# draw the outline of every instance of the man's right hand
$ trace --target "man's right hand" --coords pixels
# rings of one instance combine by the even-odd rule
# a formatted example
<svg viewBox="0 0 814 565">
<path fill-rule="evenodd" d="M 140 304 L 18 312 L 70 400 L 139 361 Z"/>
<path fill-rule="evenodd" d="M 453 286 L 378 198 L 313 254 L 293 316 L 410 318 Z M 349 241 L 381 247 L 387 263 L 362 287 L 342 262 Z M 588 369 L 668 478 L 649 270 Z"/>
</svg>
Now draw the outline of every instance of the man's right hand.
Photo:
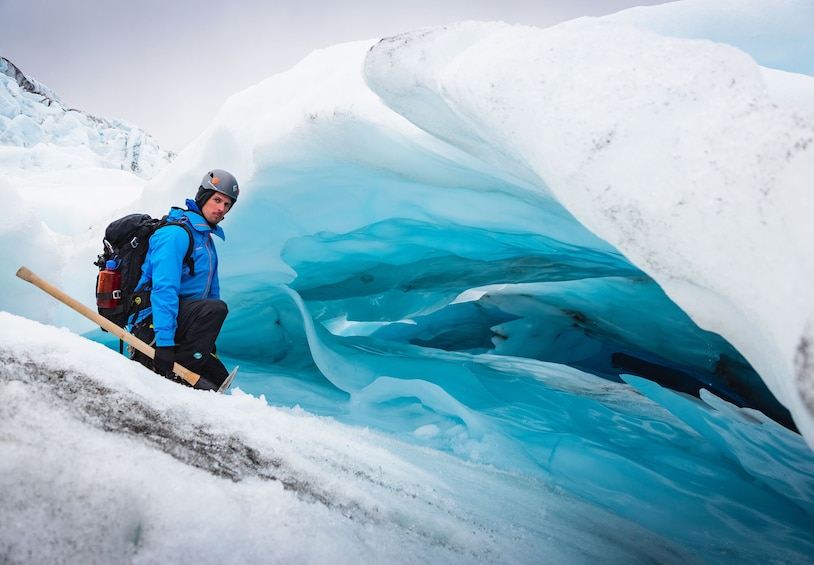
<svg viewBox="0 0 814 565">
<path fill-rule="evenodd" d="M 154 366 L 156 370 L 166 376 L 173 375 L 173 367 L 175 360 L 175 346 L 160 346 L 162 347 L 155 347 Z"/>
</svg>

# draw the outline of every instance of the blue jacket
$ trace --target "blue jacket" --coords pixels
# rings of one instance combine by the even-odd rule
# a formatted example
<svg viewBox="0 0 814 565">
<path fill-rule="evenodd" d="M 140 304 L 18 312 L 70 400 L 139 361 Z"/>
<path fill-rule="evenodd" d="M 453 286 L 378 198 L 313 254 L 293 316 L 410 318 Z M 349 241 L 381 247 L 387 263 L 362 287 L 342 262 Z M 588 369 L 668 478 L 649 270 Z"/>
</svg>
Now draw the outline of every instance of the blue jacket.
<svg viewBox="0 0 814 565">
<path fill-rule="evenodd" d="M 138 322 L 152 313 L 157 347 L 176 345 L 175 336 L 179 303 L 180 299 L 220 298 L 217 254 L 211 235 L 216 235 L 225 241 L 225 234 L 220 226 L 211 227 L 202 216 L 193 200 L 186 200 L 187 210 L 173 207 L 168 214 L 168 220 L 186 222 L 193 236 L 193 252 L 194 276 L 190 276 L 189 267 L 183 261 L 189 247 L 189 237 L 186 229 L 180 226 L 169 226 L 156 230 L 149 240 L 149 247 L 142 269 L 142 275 L 137 287 L 151 290 L 151 307 L 138 312 Z"/>
</svg>

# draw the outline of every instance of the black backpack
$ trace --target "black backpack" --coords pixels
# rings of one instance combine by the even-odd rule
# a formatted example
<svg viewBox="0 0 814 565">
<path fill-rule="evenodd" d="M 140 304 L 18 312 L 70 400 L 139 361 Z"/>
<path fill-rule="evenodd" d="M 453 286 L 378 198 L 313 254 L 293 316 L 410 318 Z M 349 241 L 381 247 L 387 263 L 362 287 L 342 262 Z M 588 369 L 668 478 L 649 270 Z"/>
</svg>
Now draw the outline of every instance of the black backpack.
<svg viewBox="0 0 814 565">
<path fill-rule="evenodd" d="M 103 251 L 94 263 L 99 269 L 96 290 L 98 313 L 123 328 L 137 308 L 134 302 L 136 287 L 141 277 L 141 268 L 146 256 L 150 237 L 156 230 L 169 225 L 183 226 L 189 235 L 190 243 L 183 262 L 187 265 L 194 276 L 193 247 L 193 236 L 187 223 L 167 220 L 167 216 L 157 220 L 146 214 L 131 214 L 111 222 L 106 229 L 103 241 Z M 120 284 L 118 289 L 114 289 L 110 292 L 100 292 L 99 278 L 106 269 L 110 260 L 120 276 Z M 108 307 L 101 305 L 116 302 L 116 306 Z"/>
</svg>

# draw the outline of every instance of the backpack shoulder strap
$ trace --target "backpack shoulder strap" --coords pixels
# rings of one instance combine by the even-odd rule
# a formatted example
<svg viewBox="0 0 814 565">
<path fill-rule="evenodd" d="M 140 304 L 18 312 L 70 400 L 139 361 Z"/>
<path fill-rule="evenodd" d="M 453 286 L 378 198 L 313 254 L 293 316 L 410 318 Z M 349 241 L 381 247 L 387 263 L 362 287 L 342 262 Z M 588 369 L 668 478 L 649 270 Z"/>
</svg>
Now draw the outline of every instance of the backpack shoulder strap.
<svg viewBox="0 0 814 565">
<path fill-rule="evenodd" d="M 194 240 L 193 235 L 189 226 L 185 223 L 178 223 L 183 227 L 187 233 L 189 237 L 189 243 L 187 252 L 185 256 L 184 261 L 188 266 L 190 270 L 190 275 L 193 276 L 195 275 L 194 262 L 193 256 L 194 246 Z"/>
<path fill-rule="evenodd" d="M 191 276 L 195 275 L 193 252 L 194 250 L 194 238 L 189 225 L 185 222 L 174 220 L 168 220 L 167 216 L 164 216 L 156 229 L 160 229 L 160 228 L 173 225 L 183 227 L 189 237 L 189 242 L 187 251 L 184 257 L 183 262 L 189 267 Z"/>
</svg>

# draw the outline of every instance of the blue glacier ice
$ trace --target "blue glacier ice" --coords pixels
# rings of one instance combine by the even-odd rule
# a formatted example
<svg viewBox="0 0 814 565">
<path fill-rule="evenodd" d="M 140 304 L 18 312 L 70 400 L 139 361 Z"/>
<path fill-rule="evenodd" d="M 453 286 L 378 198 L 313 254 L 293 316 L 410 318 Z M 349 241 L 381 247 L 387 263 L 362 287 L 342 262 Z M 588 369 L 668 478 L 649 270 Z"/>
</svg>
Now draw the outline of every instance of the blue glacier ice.
<svg viewBox="0 0 814 565">
<path fill-rule="evenodd" d="M 319 50 L 291 70 L 232 96 L 200 138 L 139 190 L 134 202 L 102 204 L 110 218 L 137 210 L 159 215 L 191 194 L 202 170 L 222 166 L 241 181 L 241 199 L 223 223 L 228 238 L 219 247 L 222 289 L 231 312 L 217 346 L 227 364 L 241 366 L 231 396 L 189 396 L 135 380 L 129 385 L 90 375 L 173 414 L 213 412 L 230 423 L 207 424 L 258 446 L 258 453 L 296 469 L 297 454 L 281 446 L 280 436 L 314 433 L 301 443 L 305 456 L 324 463 L 314 482 L 335 485 L 307 500 L 325 504 L 331 523 L 386 513 L 370 547 L 337 534 L 327 546 L 351 547 L 346 562 L 394 560 L 424 562 L 436 559 L 463 562 L 589 562 L 814 563 L 814 313 L 810 180 L 814 172 L 814 72 L 814 5 L 804 1 L 684 1 L 541 29 L 472 21 Z M 53 218 L 75 205 L 72 222 L 22 221 L 1 229 L 8 240 L 27 243 L 0 255 L 10 293 L 0 299 L 0 309 L 78 332 L 118 350 L 118 342 L 9 276 L 23 260 L 87 304 L 92 304 L 93 263 L 105 224 L 69 199 L 54 198 L 35 209 L 20 180 L 0 187 L 24 218 Z M 229 534 L 244 541 L 233 556 L 236 562 L 319 561 L 324 549 L 269 550 L 254 522 L 239 516 Z M 394 470 L 406 464 L 435 493 L 450 489 L 444 503 L 427 502 L 425 513 L 392 500 L 390 488 L 421 504 L 428 495 Z M 208 494 L 181 507 L 214 518 L 229 505 Z M 174 555 L 167 541 L 132 541 L 150 562 Z M 373 478 L 366 494 L 347 494 L 331 474 Z M 471 540 L 448 524 L 469 512 L 479 535 Z M 9 367 L 30 353 L 21 344 L 3 354 Z M 16 383 L 5 392 L 21 407 L 27 393 Z M 59 267 L 48 257 L 50 236 L 58 238 Z M 339 454 L 319 444 L 319 436 L 348 447 Z M 377 442 L 398 456 L 369 455 Z M 273 496 L 259 488 L 239 500 Z"/>
</svg>

